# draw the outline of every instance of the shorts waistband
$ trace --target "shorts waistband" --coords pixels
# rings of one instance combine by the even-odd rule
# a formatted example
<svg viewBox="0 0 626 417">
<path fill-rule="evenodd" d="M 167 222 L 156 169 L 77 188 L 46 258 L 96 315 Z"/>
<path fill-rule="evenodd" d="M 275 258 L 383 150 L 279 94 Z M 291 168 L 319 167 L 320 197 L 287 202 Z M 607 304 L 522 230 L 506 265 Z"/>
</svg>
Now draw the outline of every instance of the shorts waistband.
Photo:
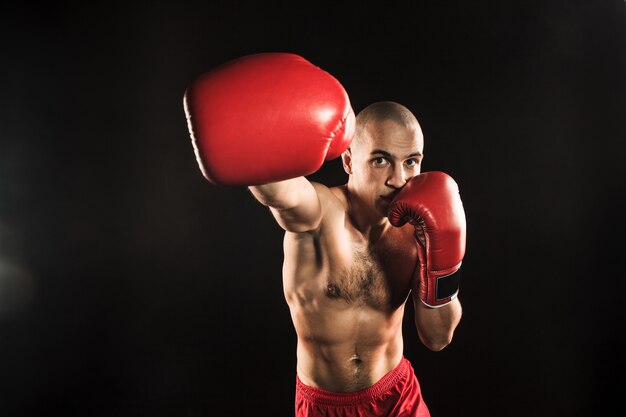
<svg viewBox="0 0 626 417">
<path fill-rule="evenodd" d="M 303 397 L 306 401 L 321 405 L 340 406 L 355 405 L 375 399 L 385 393 L 389 392 L 391 388 L 407 377 L 411 365 L 407 359 L 403 357 L 399 364 L 393 369 L 382 377 L 380 380 L 370 387 L 360 391 L 352 392 L 335 392 L 305 385 L 296 374 L 296 389 L 298 394 Z"/>
</svg>

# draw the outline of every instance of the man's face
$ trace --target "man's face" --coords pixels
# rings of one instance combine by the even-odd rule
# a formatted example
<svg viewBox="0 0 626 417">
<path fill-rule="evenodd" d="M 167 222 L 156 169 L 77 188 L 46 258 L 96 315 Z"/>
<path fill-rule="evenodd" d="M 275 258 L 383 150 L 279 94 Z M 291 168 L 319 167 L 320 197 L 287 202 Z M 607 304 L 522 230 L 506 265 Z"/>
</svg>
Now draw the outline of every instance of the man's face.
<svg viewBox="0 0 626 417">
<path fill-rule="evenodd" d="M 360 140 L 355 140 L 348 151 L 343 156 L 344 166 L 352 184 L 352 190 L 365 206 L 381 216 L 386 217 L 388 208 L 391 202 L 400 189 L 412 178 L 420 173 L 423 151 L 423 136 L 419 125 L 407 127 L 390 120 L 369 122 L 365 127 Z"/>
</svg>

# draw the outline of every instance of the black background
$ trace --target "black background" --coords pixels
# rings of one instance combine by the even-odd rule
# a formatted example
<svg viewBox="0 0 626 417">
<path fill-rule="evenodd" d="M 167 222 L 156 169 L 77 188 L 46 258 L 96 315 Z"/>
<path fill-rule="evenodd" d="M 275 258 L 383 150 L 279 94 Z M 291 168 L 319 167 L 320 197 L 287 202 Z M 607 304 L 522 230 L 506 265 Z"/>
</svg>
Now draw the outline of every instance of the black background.
<svg viewBox="0 0 626 417">
<path fill-rule="evenodd" d="M 445 170 L 459 182 L 468 221 L 468 242 L 461 287 L 464 316 L 451 345 L 437 354 L 420 345 L 411 320 L 405 320 L 405 355 L 411 359 L 433 416 L 598 416 L 621 404 L 623 385 L 623 257 L 626 117 L 626 8 L 623 1 L 502 1 L 463 2 L 411 1 L 359 3 L 309 2 L 102 2 L 6 5 L 0 12 L 1 55 L 0 134 L 0 415 L 4 416 L 292 416 L 295 379 L 295 335 L 281 285 L 282 233 L 266 210 L 243 189 L 218 189 L 204 180 L 194 159 L 182 104 L 183 90 L 194 77 L 229 59 L 256 52 L 296 52 L 334 75 L 345 87 L 357 112 L 373 101 L 395 100 L 409 107 L 420 120 L 425 136 L 424 170 Z M 337 159 L 310 178 L 333 185 L 346 181 Z"/>
</svg>

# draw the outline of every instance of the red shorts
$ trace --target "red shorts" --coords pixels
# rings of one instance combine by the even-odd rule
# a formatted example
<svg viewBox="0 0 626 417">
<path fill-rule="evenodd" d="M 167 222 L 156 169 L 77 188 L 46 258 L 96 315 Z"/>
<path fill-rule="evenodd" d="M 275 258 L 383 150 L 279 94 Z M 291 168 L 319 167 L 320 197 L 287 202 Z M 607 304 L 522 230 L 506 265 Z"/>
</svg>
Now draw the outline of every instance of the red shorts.
<svg viewBox="0 0 626 417">
<path fill-rule="evenodd" d="M 296 394 L 295 403 L 296 417 L 371 417 L 376 416 L 399 417 L 429 417 L 430 413 L 422 397 L 420 387 L 410 363 L 404 356 L 399 365 L 384 376 L 372 386 L 362 391 L 343 393 L 338 393 L 304 385 L 296 375 Z"/>
</svg>

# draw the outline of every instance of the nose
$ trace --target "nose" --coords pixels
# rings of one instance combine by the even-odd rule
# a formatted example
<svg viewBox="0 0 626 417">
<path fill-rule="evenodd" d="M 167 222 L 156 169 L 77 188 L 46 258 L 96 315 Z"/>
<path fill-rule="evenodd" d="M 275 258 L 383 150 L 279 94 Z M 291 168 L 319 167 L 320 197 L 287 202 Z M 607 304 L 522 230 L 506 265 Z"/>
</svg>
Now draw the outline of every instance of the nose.
<svg viewBox="0 0 626 417">
<path fill-rule="evenodd" d="M 385 183 L 388 186 L 397 189 L 401 189 L 408 181 L 410 179 L 402 164 L 394 167 L 391 172 Z"/>
</svg>

